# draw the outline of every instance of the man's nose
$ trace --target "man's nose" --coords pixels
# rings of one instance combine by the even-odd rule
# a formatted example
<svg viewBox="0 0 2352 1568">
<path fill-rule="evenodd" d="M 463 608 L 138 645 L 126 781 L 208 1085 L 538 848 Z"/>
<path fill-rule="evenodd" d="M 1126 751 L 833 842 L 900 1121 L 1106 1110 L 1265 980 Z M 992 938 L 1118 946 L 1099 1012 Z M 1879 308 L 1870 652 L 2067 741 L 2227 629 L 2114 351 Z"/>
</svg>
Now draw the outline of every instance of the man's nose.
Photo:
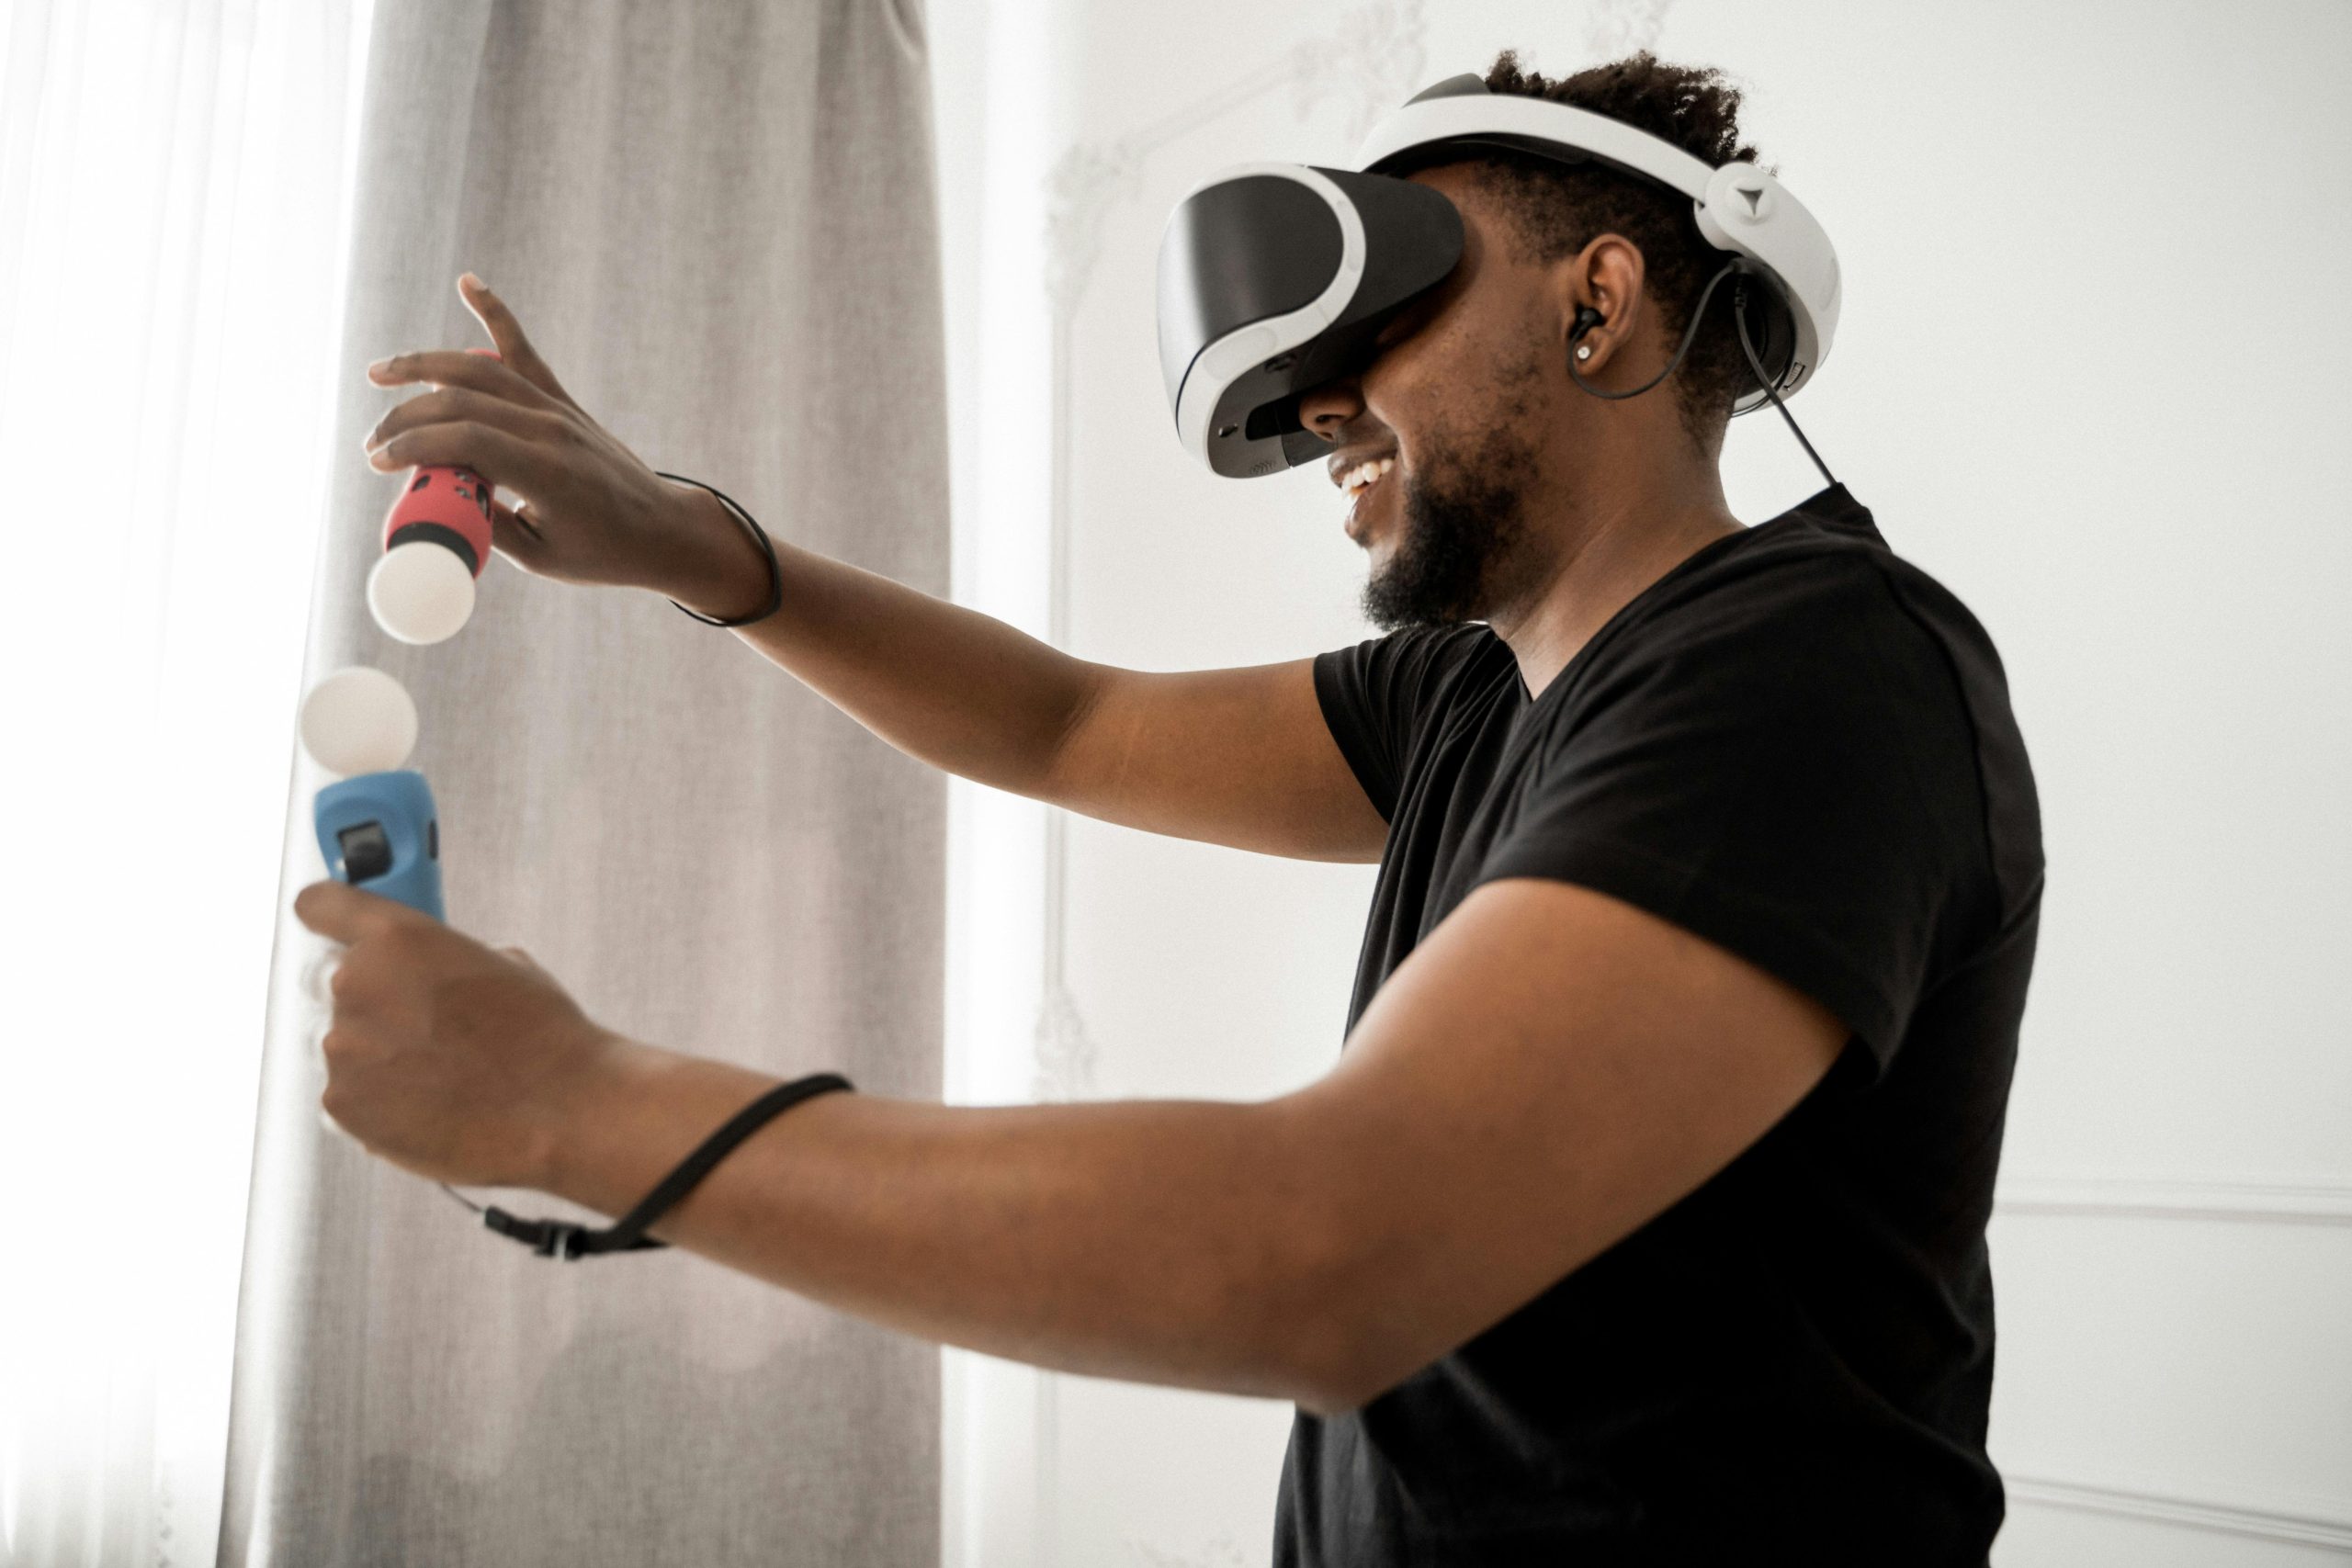
<svg viewBox="0 0 2352 1568">
<path fill-rule="evenodd" d="M 1357 377 L 1350 376 L 1321 384 L 1300 396 L 1298 415 L 1302 427 L 1329 443 L 1336 445 L 1343 440 L 1346 427 L 1363 414 L 1364 407 Z"/>
</svg>

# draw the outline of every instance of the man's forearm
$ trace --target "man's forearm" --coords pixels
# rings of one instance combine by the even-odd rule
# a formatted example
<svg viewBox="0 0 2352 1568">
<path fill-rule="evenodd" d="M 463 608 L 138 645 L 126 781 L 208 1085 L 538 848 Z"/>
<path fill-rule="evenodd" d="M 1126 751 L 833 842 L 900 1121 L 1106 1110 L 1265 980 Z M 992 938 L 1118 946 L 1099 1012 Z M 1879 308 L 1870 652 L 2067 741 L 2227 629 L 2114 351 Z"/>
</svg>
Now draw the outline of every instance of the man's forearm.
<svg viewBox="0 0 2352 1568">
<path fill-rule="evenodd" d="M 828 1094 L 796 1106 L 738 1148 L 652 1229 L 653 1235 L 845 1311 L 925 1338 L 1077 1373 L 1319 1404 L 1340 1359 L 1331 1325 L 1328 1204 L 1284 1156 L 1283 1105 L 1159 1101 L 989 1108 L 949 1107 L 857 1094 Z M 740 1067 L 630 1044 L 563 1111 L 542 1187 L 607 1215 L 623 1213 L 708 1134 L 776 1080 Z"/>
<path fill-rule="evenodd" d="M 1007 791 L 1045 797 L 1054 758 L 1089 700 L 1091 666 L 989 616 L 776 539 L 783 608 L 739 633 L 761 652 L 898 749 L 944 770 Z M 695 536 L 712 547 L 694 554 L 695 579 L 680 586 L 693 606 L 721 616 L 751 614 L 763 602 L 767 566 L 741 528 L 708 492 L 681 489 L 681 505 L 698 514 Z"/>
</svg>

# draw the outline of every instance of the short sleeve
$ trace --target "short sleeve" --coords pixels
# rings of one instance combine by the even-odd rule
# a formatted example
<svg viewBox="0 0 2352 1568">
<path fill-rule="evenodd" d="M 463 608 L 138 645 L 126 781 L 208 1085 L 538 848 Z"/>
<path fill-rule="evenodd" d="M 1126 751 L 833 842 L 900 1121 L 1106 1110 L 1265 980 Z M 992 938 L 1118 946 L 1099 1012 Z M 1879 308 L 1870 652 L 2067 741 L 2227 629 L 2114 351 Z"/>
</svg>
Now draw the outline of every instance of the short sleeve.
<svg viewBox="0 0 2352 1568">
<path fill-rule="evenodd" d="M 1313 678 L 1323 715 L 1335 740 L 1367 795 L 1385 820 L 1393 819 L 1408 761 L 1428 718 L 1442 710 L 1447 691 L 1464 667 L 1495 650 L 1509 652 L 1485 626 L 1475 624 L 1434 628 L 1408 628 L 1316 657 Z"/>
<path fill-rule="evenodd" d="M 1880 1071 L 1891 1061 L 1939 961 L 1989 884 L 1973 725 L 1948 658 L 1870 565 L 1818 557 L 1773 569 L 1765 586 L 1731 595 L 1669 642 L 1635 638 L 1622 660 L 1589 671 L 1594 682 L 1560 731 L 1544 736 L 1541 772 L 1480 866 L 1478 882 L 1529 875 L 1577 883 L 1639 907 L 1747 960 L 1828 1008 L 1865 1043 Z"/>
</svg>

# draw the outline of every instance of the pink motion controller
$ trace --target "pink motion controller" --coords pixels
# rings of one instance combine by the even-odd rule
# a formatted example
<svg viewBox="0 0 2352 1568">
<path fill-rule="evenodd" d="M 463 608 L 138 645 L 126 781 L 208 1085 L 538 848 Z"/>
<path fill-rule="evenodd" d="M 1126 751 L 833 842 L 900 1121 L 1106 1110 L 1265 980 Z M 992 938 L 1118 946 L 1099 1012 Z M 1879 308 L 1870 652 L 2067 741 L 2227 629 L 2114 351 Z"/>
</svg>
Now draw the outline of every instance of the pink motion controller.
<svg viewBox="0 0 2352 1568">
<path fill-rule="evenodd" d="M 436 643 L 457 633 L 471 615 L 477 581 L 492 553 L 492 485 L 469 468 L 445 466 L 414 468 L 388 513 L 383 527 L 384 554 L 370 573 L 366 594 L 373 615 L 386 634 L 410 644 Z M 469 350 L 496 358 L 495 350 Z"/>
</svg>

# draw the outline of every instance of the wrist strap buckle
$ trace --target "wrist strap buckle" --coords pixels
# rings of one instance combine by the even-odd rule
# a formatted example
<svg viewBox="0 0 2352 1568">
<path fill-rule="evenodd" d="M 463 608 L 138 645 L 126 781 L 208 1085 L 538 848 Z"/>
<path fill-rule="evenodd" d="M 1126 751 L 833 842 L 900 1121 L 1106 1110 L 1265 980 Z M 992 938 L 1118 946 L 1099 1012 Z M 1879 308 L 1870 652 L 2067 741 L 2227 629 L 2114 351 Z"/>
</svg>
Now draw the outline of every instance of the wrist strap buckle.
<svg viewBox="0 0 2352 1568">
<path fill-rule="evenodd" d="M 481 1210 L 485 1227 L 531 1247 L 536 1255 L 568 1262 L 606 1252 L 661 1249 L 668 1246 L 641 1234 L 660 1214 L 681 1200 L 707 1172 L 753 1132 L 792 1106 L 820 1094 L 854 1089 L 848 1078 L 834 1073 L 820 1073 L 775 1087 L 744 1108 L 672 1170 L 641 1202 L 612 1225 L 602 1230 L 559 1219 L 524 1220 L 492 1205 Z"/>
</svg>

